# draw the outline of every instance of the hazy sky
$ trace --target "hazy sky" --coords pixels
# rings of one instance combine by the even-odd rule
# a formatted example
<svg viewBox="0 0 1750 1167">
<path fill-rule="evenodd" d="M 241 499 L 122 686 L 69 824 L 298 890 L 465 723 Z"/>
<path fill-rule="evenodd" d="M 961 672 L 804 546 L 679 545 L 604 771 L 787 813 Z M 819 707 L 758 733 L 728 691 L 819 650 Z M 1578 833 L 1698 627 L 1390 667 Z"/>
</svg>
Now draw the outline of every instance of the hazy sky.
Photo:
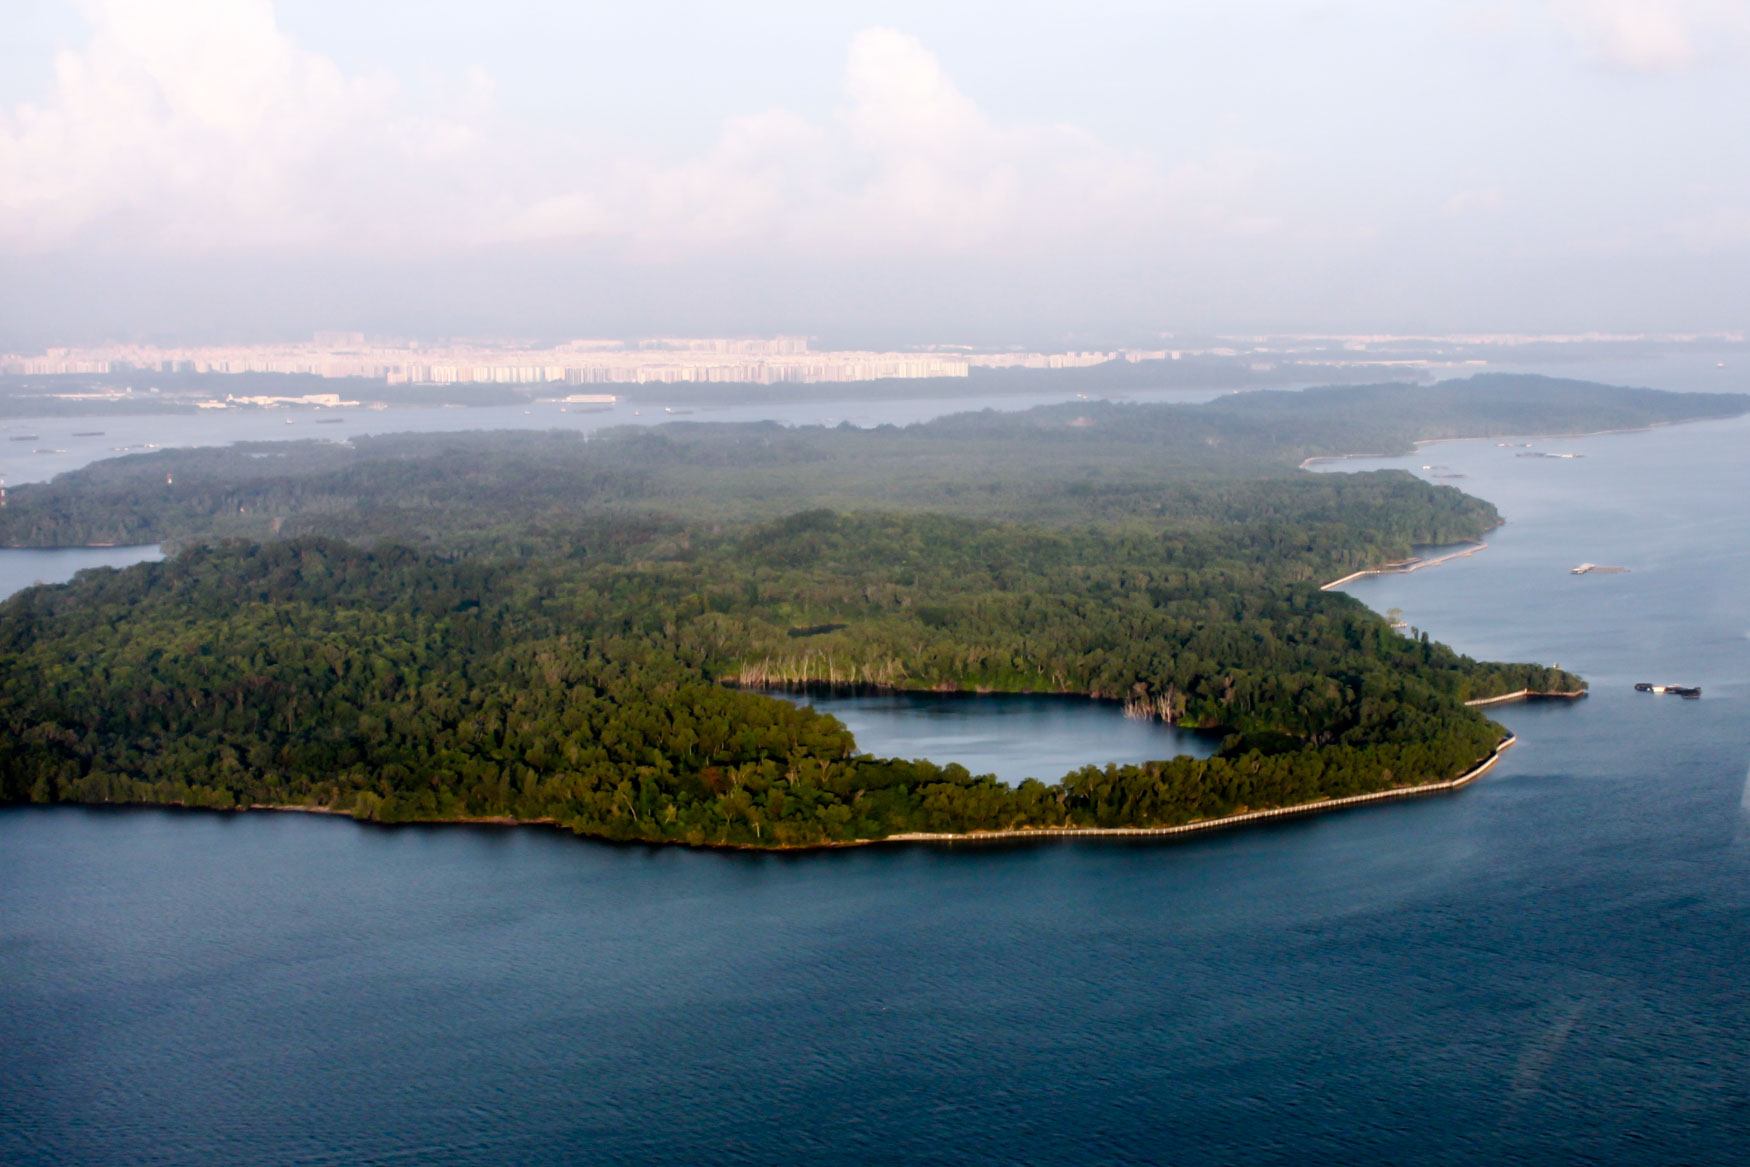
<svg viewBox="0 0 1750 1167">
<path fill-rule="evenodd" d="M 321 327 L 546 335 L 805 330 L 829 342 L 1131 340 L 1164 330 L 1741 329 L 1750 302 L 1750 0 L 1028 2 L 562 3 L 494 0 L 0 0 L 0 345 L 115 336 L 274 338 Z"/>
</svg>

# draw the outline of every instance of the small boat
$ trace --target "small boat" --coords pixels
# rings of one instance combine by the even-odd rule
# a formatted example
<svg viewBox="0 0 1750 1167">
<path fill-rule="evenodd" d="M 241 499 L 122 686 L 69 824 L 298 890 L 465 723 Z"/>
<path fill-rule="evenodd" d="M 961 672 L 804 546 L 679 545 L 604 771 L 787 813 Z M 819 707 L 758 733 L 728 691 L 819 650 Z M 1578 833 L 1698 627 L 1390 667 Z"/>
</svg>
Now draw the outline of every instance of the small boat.
<svg viewBox="0 0 1750 1167">
<path fill-rule="evenodd" d="M 86 437 L 105 436 L 105 431 L 76 431 L 70 436 L 79 437 Z"/>
<path fill-rule="evenodd" d="M 1635 691 L 1663 695 L 1674 695 L 1684 698 L 1694 699 L 1701 697 L 1702 691 L 1699 686 L 1665 685 L 1643 682 L 1634 684 Z"/>
<path fill-rule="evenodd" d="M 344 417 L 329 417 L 325 418 L 317 418 L 313 424 L 339 424 L 345 421 Z"/>
<path fill-rule="evenodd" d="M 39 435 L 18 435 L 14 436 L 10 436 L 8 440 L 17 442 L 41 440 Z"/>
</svg>

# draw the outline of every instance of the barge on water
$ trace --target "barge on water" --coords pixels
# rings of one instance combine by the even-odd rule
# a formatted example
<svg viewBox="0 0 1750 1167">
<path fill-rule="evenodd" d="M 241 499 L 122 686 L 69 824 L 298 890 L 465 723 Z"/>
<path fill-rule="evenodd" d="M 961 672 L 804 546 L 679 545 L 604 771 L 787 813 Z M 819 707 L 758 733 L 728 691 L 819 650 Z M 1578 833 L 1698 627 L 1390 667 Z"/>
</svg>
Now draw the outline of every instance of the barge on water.
<svg viewBox="0 0 1750 1167">
<path fill-rule="evenodd" d="M 1680 697 L 1693 699 L 1701 697 L 1702 689 L 1697 686 L 1665 685 L 1657 685 L 1645 682 L 1634 684 L 1635 691 L 1657 694 L 1675 695 Z"/>
</svg>

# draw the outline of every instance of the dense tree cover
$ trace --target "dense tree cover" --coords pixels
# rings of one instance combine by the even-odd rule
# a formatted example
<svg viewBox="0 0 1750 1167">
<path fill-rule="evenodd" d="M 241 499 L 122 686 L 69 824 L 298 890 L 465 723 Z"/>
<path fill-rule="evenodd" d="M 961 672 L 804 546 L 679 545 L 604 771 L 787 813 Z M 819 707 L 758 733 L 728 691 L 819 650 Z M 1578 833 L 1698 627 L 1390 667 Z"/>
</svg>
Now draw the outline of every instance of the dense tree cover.
<svg viewBox="0 0 1750 1167">
<path fill-rule="evenodd" d="M 1386 386 L 1231 395 L 1203 405 L 1126 405 L 1101 402 L 949 417 L 924 425 L 873 429 L 684 423 L 599 433 L 406 434 L 339 442 L 262 443 L 224 449 L 164 451 L 101 462 L 48 483 L 17 486 L 0 516 L 0 545 L 54 546 L 227 536 L 258 538 L 314 533 L 425 542 L 441 550 L 590 544 L 589 530 L 609 514 L 688 523 L 770 518 L 810 508 L 931 510 L 1054 524 L 1119 521 L 1231 523 L 1273 516 L 1292 524 L 1323 516 L 1405 540 L 1436 541 L 1480 530 L 1488 505 L 1393 473 L 1351 483 L 1294 473 L 1305 457 L 1362 451 L 1401 452 L 1416 438 L 1540 431 L 1571 432 L 1742 413 L 1750 404 L 1743 395 L 1677 394 L 1520 377 L 1493 377 L 1426 388 Z"/>
<path fill-rule="evenodd" d="M 814 510 L 695 545 L 670 560 L 606 566 L 590 574 L 589 611 L 635 612 L 646 627 L 662 626 L 714 668 L 749 685 L 819 682 L 910 687 L 1073 692 L 1131 700 L 1184 723 L 1287 734 L 1314 740 L 1394 740 L 1420 732 L 1418 709 L 1526 688 L 1568 691 L 1579 682 L 1541 667 L 1481 665 L 1434 643 L 1402 637 L 1354 600 L 1310 585 L 1346 567 L 1342 528 L 1296 530 L 1268 522 L 1186 532 L 1042 529 L 941 516 L 845 516 Z"/>
<path fill-rule="evenodd" d="M 1532 667 L 1483 666 L 1395 633 L 1351 599 L 1221 566 L 1142 570 L 1143 547 L 934 516 L 848 518 L 814 512 L 721 538 L 667 560 L 600 566 L 485 562 L 312 539 L 196 548 L 165 562 L 83 573 L 72 586 L 29 589 L 0 608 L 0 797 L 8 800 L 312 806 L 388 821 L 497 817 L 548 821 L 609 838 L 786 846 L 878 838 L 892 833 L 1060 825 L 1169 825 L 1216 814 L 1452 777 L 1488 752 L 1499 730 L 1457 701 L 1467 692 L 1577 683 Z M 772 646 L 820 640 L 894 662 L 893 682 L 1108 690 L 1165 699 L 1175 715 L 1234 731 L 1220 757 L 1078 772 L 1057 783 L 1009 787 L 949 764 L 860 757 L 836 720 L 715 682 Z M 791 626 L 799 610 L 843 618 Z M 796 658 L 802 666 L 834 660 L 830 649 Z M 1114 552 L 1113 563 L 1078 561 L 1089 550 Z"/>
<path fill-rule="evenodd" d="M 1091 446 L 1056 435 L 947 442 L 913 432 L 800 429 L 763 425 L 690 425 L 609 432 L 587 441 L 577 432 L 395 435 L 346 443 L 263 443 L 132 456 L 99 462 L 49 483 L 16 486 L 0 516 L 0 541 L 13 545 L 47 546 L 313 534 L 417 540 L 442 550 L 504 551 L 582 545 L 596 551 L 645 530 L 775 517 L 805 509 L 918 509 L 1058 524 L 1134 519 L 1152 523 L 1226 524 L 1272 518 L 1288 524 L 1341 522 L 1403 542 L 1450 540 L 1486 527 L 1497 519 L 1488 503 L 1393 472 L 1339 476 L 1299 474 L 1287 469 L 1186 472 L 1164 463 L 1159 447 L 1142 442 Z"/>
<path fill-rule="evenodd" d="M 1314 445 L 1416 437 L 1413 390 L 1331 391 L 1342 424 L 1294 421 L 1315 394 L 1217 402 L 1199 412 L 1108 406 L 955 419 L 902 432 L 687 426 L 582 441 L 574 435 L 421 435 L 333 445 L 258 446 L 117 460 L 15 495 L 2 524 L 11 539 L 181 537 L 189 547 L 173 559 L 27 591 L 0 606 L 0 800 L 307 806 L 389 821 L 476 818 L 545 820 L 601 837 L 758 846 L 817 845 L 914 831 L 1156 825 L 1452 778 L 1485 757 L 1502 732 L 1464 701 L 1523 689 L 1572 692 L 1583 683 L 1558 669 L 1474 662 L 1423 636 L 1410 638 L 1320 581 L 1408 554 L 1412 545 L 1478 536 L 1499 519 L 1488 503 L 1399 474 L 1306 475 L 1292 467 Z M 1225 736 L 1217 757 L 1092 769 L 1012 788 L 952 765 L 862 756 L 839 723 L 748 689 L 818 683 L 1099 694 Z M 1525 411 L 1432 397 L 1427 424 L 1506 431 Z M 1558 401 L 1535 425 L 1590 426 L 1601 411 Z M 1656 404 L 1613 390 L 1610 416 L 1651 420 Z M 1673 398 L 1668 416 L 1725 408 L 1715 400 Z"/>
</svg>

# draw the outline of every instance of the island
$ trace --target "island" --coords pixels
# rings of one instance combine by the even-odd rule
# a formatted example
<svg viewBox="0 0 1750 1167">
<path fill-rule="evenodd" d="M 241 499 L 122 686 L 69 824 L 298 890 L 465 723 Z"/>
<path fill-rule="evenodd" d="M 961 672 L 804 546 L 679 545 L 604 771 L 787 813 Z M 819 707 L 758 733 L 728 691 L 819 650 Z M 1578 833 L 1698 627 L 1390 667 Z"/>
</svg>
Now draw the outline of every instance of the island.
<svg viewBox="0 0 1750 1167">
<path fill-rule="evenodd" d="M 523 432 L 397 435 L 343 442 L 261 443 L 126 456 L 14 491 L 0 522 L 4 545 L 169 541 L 172 558 L 27 590 L 0 606 L 0 800 L 310 810 L 386 822 L 532 822 L 606 839 L 755 848 L 830 847 L 879 841 L 1176 828 L 1451 786 L 1489 765 L 1510 736 L 1478 710 L 1495 698 L 1584 693 L 1581 678 L 1543 665 L 1478 662 L 1392 625 L 1326 582 L 1411 558 L 1413 546 L 1475 541 L 1502 521 L 1489 503 L 1402 472 L 1310 474 L 1306 458 L 1408 450 L 1414 440 L 1616 429 L 1747 413 L 1750 399 L 1497 376 L 1447 384 L 1239 394 L 1194 407 L 1089 403 L 872 429 L 683 423 L 595 435 Z M 1085 694 L 1222 737 L 1215 756 L 1083 769 L 1014 786 L 929 760 L 867 757 L 837 720 L 758 691 L 807 685 Z"/>
</svg>

